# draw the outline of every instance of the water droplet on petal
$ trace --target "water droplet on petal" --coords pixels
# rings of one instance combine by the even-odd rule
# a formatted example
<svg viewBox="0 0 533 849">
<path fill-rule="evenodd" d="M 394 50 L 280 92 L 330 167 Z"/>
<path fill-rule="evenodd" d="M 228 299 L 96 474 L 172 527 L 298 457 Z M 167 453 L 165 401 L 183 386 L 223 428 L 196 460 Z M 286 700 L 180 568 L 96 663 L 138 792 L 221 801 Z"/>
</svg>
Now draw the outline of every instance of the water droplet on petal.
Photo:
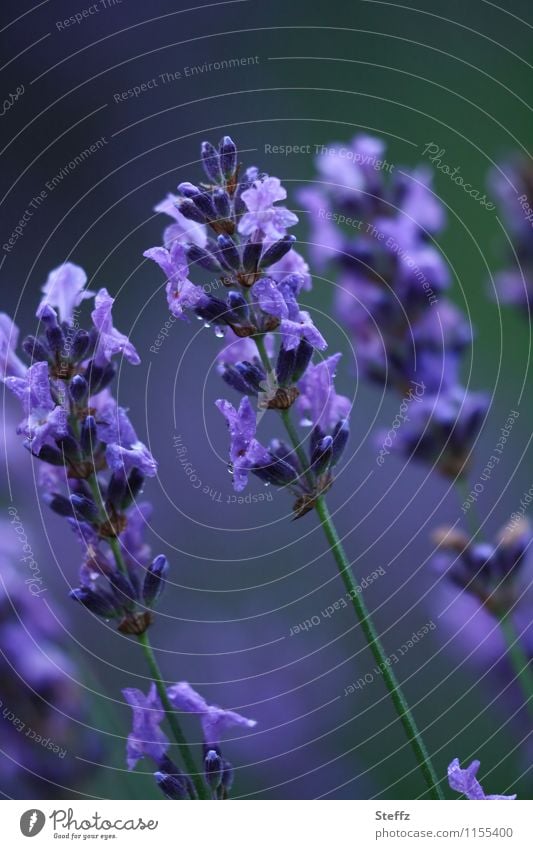
<svg viewBox="0 0 533 849">
<path fill-rule="evenodd" d="M 211 327 L 210 323 L 206 322 L 204 324 L 204 328 L 209 329 Z"/>
<path fill-rule="evenodd" d="M 219 326 L 216 326 L 214 332 L 216 337 L 219 338 L 224 338 L 225 334 L 223 328 Z"/>
</svg>

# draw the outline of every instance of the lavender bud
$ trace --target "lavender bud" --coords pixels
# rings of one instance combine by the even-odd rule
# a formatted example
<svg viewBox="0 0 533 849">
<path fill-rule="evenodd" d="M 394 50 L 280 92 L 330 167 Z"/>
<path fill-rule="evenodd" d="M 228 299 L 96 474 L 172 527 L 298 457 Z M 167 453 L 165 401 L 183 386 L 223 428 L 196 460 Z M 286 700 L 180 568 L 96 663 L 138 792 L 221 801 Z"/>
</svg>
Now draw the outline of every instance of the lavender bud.
<svg viewBox="0 0 533 849">
<path fill-rule="evenodd" d="M 128 577 L 120 572 L 116 570 L 107 575 L 110 584 L 113 589 L 119 606 L 129 611 L 135 609 L 136 593 Z"/>
<path fill-rule="evenodd" d="M 296 349 L 286 350 L 283 346 L 280 347 L 276 364 L 276 374 L 279 384 L 283 386 L 287 385 L 291 380 L 293 374 L 296 357 Z"/>
<path fill-rule="evenodd" d="M 272 460 L 269 464 L 262 466 L 254 466 L 251 471 L 265 483 L 281 487 L 288 485 L 296 481 L 297 476 L 293 467 L 287 461 L 278 459 L 272 456 Z"/>
<path fill-rule="evenodd" d="M 85 372 L 85 377 L 89 385 L 89 393 L 93 395 L 98 393 L 111 383 L 115 375 L 116 371 L 115 367 L 112 363 L 108 363 L 103 367 L 97 366 L 92 359 L 87 365 Z"/>
<path fill-rule="evenodd" d="M 58 493 L 45 493 L 44 500 L 53 512 L 61 516 L 72 518 L 74 515 L 73 507 L 70 500 L 64 496 Z"/>
<path fill-rule="evenodd" d="M 222 252 L 224 258 L 231 268 L 237 271 L 241 268 L 241 263 L 240 257 L 235 243 L 231 237 L 227 235 L 222 234 L 217 237 L 217 242 Z"/>
<path fill-rule="evenodd" d="M 49 352 L 46 347 L 40 339 L 31 335 L 29 335 L 23 340 L 22 347 L 24 351 L 30 358 L 32 362 L 48 361 L 49 357 Z"/>
<path fill-rule="evenodd" d="M 64 461 L 62 453 L 46 444 L 42 446 L 38 454 L 32 453 L 30 445 L 25 444 L 25 446 L 33 456 L 42 461 L 55 466 L 64 466 Z"/>
<path fill-rule="evenodd" d="M 241 293 L 232 290 L 228 292 L 227 301 L 228 306 L 231 312 L 231 318 L 234 318 L 239 321 L 249 321 L 249 307 L 246 300 Z"/>
<path fill-rule="evenodd" d="M 218 217 L 223 220 L 231 217 L 231 205 L 229 196 L 225 190 L 218 188 L 213 193 L 213 201 Z"/>
<path fill-rule="evenodd" d="M 119 615 L 120 611 L 116 606 L 114 599 L 102 590 L 93 590 L 87 587 L 80 587 L 72 590 L 69 594 L 70 598 L 80 603 L 94 614 L 106 619 L 110 619 Z"/>
<path fill-rule="evenodd" d="M 187 249 L 187 257 L 190 263 L 195 263 L 201 267 L 211 272 L 218 273 L 222 271 L 221 266 L 216 257 L 208 251 L 196 245 L 190 245 Z"/>
<path fill-rule="evenodd" d="M 237 168 L 237 148 L 230 136 L 224 136 L 220 142 L 219 147 L 220 164 L 223 175 L 227 180 L 233 177 Z"/>
<path fill-rule="evenodd" d="M 301 467 L 297 456 L 293 450 L 284 442 L 276 438 L 271 441 L 269 445 L 269 451 L 274 457 L 290 464 L 294 470 L 297 477 L 301 474 Z"/>
<path fill-rule="evenodd" d="M 312 358 L 314 348 L 305 340 L 303 338 L 300 342 L 296 351 L 294 366 L 292 374 L 292 382 L 297 382 L 305 372 Z"/>
<path fill-rule="evenodd" d="M 81 495 L 72 494 L 70 498 L 71 503 L 76 515 L 92 523 L 98 516 L 98 510 L 94 502 L 90 499 Z"/>
<path fill-rule="evenodd" d="M 87 400 L 89 388 L 87 382 L 83 376 L 79 375 L 75 375 L 71 380 L 69 388 L 71 398 L 75 404 L 81 404 Z"/>
<path fill-rule="evenodd" d="M 232 764 L 229 761 L 225 760 L 223 761 L 222 782 L 222 786 L 227 796 L 233 784 L 234 778 L 234 772 Z"/>
<path fill-rule="evenodd" d="M 223 772 L 222 760 L 218 753 L 213 748 L 207 751 L 204 760 L 204 772 L 207 784 L 214 793 L 217 790 L 222 781 L 222 770 Z"/>
<path fill-rule="evenodd" d="M 263 369 L 247 361 L 241 361 L 234 366 L 243 379 L 251 388 L 256 395 L 262 390 L 266 375 Z"/>
<path fill-rule="evenodd" d="M 166 797 L 173 800 L 186 800 L 190 798 L 186 784 L 183 779 L 176 775 L 172 775 L 162 772 L 157 772 L 153 774 L 159 787 Z"/>
<path fill-rule="evenodd" d="M 164 587 L 165 580 L 169 569 L 168 561 L 164 555 L 159 555 L 154 559 L 145 576 L 143 588 L 143 599 L 145 604 L 152 607 L 158 599 Z"/>
<path fill-rule="evenodd" d="M 113 473 L 108 483 L 106 495 L 106 505 L 110 508 L 117 510 L 120 510 L 126 496 L 128 483 L 124 473 Z"/>
<path fill-rule="evenodd" d="M 198 316 L 208 323 L 224 323 L 228 313 L 228 308 L 226 303 L 220 299 L 209 296 L 208 301 L 202 307 L 198 307 L 195 311 Z"/>
<path fill-rule="evenodd" d="M 178 210 L 186 219 L 191 220 L 197 223 L 204 224 L 206 223 L 206 217 L 197 207 L 193 202 L 193 201 L 187 198 L 180 198 L 176 204 Z"/>
<path fill-rule="evenodd" d="M 127 494 L 124 500 L 123 507 L 124 508 L 134 501 L 141 491 L 144 483 L 145 477 L 139 469 L 135 467 L 132 470 L 128 478 L 127 485 Z"/>
<path fill-rule="evenodd" d="M 54 353 L 58 353 L 65 348 L 65 338 L 61 327 L 57 324 L 54 326 L 46 326 L 46 336 L 49 348 Z"/>
<path fill-rule="evenodd" d="M 85 455 L 92 456 L 96 448 L 98 442 L 97 437 L 97 427 L 95 417 L 89 414 L 84 420 L 82 424 L 80 436 L 80 442 L 82 450 Z"/>
<path fill-rule="evenodd" d="M 84 358 L 89 349 L 91 340 L 88 332 L 81 329 L 76 332 L 73 338 L 71 348 L 71 356 L 74 361 L 78 362 Z"/>
<path fill-rule="evenodd" d="M 223 380 L 232 388 L 241 393 L 247 395 L 256 395 L 257 393 L 244 379 L 236 367 L 232 365 L 228 365 L 223 372 L 222 375 Z"/>
<path fill-rule="evenodd" d="M 216 211 L 210 196 L 207 192 L 203 192 L 199 188 L 188 182 L 179 184 L 178 189 L 186 198 L 191 200 L 200 212 L 209 220 L 216 219 Z"/>
<path fill-rule="evenodd" d="M 56 443 L 59 449 L 65 457 L 77 463 L 81 458 L 81 453 L 79 444 L 70 433 L 56 439 Z"/>
<path fill-rule="evenodd" d="M 38 314 L 39 319 L 43 322 L 46 328 L 51 328 L 58 327 L 57 315 L 55 310 L 47 304 L 43 308 Z"/>
<path fill-rule="evenodd" d="M 327 471 L 331 463 L 332 455 L 332 450 L 333 440 L 331 436 L 327 435 L 320 440 L 316 446 L 311 456 L 311 467 L 315 474 L 320 475 Z"/>
<path fill-rule="evenodd" d="M 203 141 L 201 145 L 201 153 L 204 170 L 208 178 L 215 183 L 221 182 L 222 177 L 219 156 L 217 151 L 211 143 L 207 141 Z"/>
<path fill-rule="evenodd" d="M 333 438 L 331 466 L 334 466 L 339 460 L 343 453 L 349 438 L 349 425 L 348 418 L 337 423 L 333 431 L 332 438 Z"/>
<path fill-rule="evenodd" d="M 285 235 L 284 237 L 273 244 L 265 251 L 261 257 L 260 264 L 262 268 L 267 267 L 279 261 L 291 250 L 293 245 L 296 241 L 296 237 L 292 235 Z"/>
<path fill-rule="evenodd" d="M 260 257 L 262 249 L 262 243 L 254 242 L 249 241 L 244 245 L 243 254 L 243 266 L 246 271 L 251 272 L 255 271 L 258 267 Z"/>
</svg>

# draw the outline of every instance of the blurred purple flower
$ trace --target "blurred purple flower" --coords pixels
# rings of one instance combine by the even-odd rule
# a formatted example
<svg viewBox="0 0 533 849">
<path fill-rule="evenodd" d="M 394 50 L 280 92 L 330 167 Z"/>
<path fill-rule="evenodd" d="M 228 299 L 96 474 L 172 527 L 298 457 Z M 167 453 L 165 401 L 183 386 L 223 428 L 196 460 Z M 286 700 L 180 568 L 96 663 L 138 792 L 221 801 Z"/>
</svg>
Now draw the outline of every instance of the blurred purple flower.
<svg viewBox="0 0 533 849">
<path fill-rule="evenodd" d="M 205 745 L 209 748 L 217 748 L 224 733 L 233 727 L 242 727 L 250 729 L 256 726 L 257 722 L 246 718 L 236 712 L 211 705 L 186 682 L 179 682 L 168 688 L 168 696 L 173 706 L 178 710 L 198 714 L 201 720 Z"/>
<path fill-rule="evenodd" d="M 516 800 L 516 794 L 510 796 L 500 795 L 486 795 L 476 777 L 480 764 L 479 760 L 475 760 L 465 769 L 461 769 L 459 760 L 456 758 L 450 764 L 448 768 L 448 779 L 451 789 L 463 794 L 470 800 Z"/>
<path fill-rule="evenodd" d="M 0 380 L 3 380 L 6 376 L 23 377 L 26 372 L 27 367 L 18 357 L 15 352 L 18 344 L 19 329 L 8 315 L 4 313 L 0 313 Z"/>
</svg>

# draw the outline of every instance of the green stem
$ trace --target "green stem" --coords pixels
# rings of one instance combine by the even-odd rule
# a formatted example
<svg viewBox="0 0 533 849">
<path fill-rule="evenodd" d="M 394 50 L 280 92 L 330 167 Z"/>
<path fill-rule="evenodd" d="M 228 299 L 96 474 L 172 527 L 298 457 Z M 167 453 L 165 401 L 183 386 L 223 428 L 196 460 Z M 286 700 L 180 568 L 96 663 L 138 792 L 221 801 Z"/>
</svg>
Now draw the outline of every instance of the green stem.
<svg viewBox="0 0 533 849">
<path fill-rule="evenodd" d="M 204 784 L 201 777 L 197 772 L 197 768 L 175 712 L 167 694 L 160 670 L 151 645 L 147 631 L 136 636 L 142 648 L 148 666 L 164 709 L 166 717 L 172 732 L 184 765 L 189 776 L 196 799 L 208 799 Z M 106 521 L 106 509 L 95 472 L 88 476 L 87 481 L 98 509 L 101 522 Z M 114 536 L 106 539 L 112 551 L 117 568 L 123 574 L 128 574 L 118 539 Z"/>
<path fill-rule="evenodd" d="M 411 745 L 432 798 L 440 800 L 445 799 L 429 755 L 410 709 L 392 669 L 387 662 L 387 657 L 361 593 L 353 578 L 348 560 L 337 532 L 323 495 L 319 495 L 315 502 L 315 507 L 339 571 L 368 644 L 381 671 L 395 708 Z M 287 433 L 304 472 L 304 475 L 312 490 L 315 486 L 315 481 L 297 432 L 292 421 L 289 410 L 283 410 L 281 416 Z M 255 336 L 254 340 L 267 375 L 272 375 L 272 367 L 262 337 Z"/>
<path fill-rule="evenodd" d="M 471 504 L 471 508 L 467 510 L 465 514 L 467 517 L 466 522 L 468 526 L 472 541 L 474 541 L 479 533 L 481 525 L 480 519 L 478 515 L 475 502 Z M 469 493 L 469 486 L 467 478 L 463 476 L 457 476 L 454 481 L 456 490 L 465 503 L 467 501 Z"/>
<path fill-rule="evenodd" d="M 533 668 L 531 659 L 527 656 L 522 647 L 520 642 L 520 638 L 516 630 L 510 613 L 499 616 L 499 623 L 508 648 L 508 654 L 511 665 L 523 690 L 525 697 L 525 703 L 531 715 L 533 716 L 533 675 L 532 677 Z"/>
<path fill-rule="evenodd" d="M 387 657 L 361 593 L 353 578 L 348 560 L 328 509 L 324 496 L 319 496 L 316 501 L 316 510 L 341 576 L 365 637 L 382 674 L 393 703 L 420 767 L 432 798 L 440 800 L 444 799 L 433 765 L 414 718 L 394 673 L 387 661 Z"/>
<path fill-rule="evenodd" d="M 208 796 L 201 777 L 197 772 L 195 763 L 187 742 L 167 693 L 156 658 L 149 640 L 147 631 L 137 637 L 142 647 L 152 677 L 154 681 L 168 721 L 180 753 L 183 763 L 195 789 L 196 797 L 200 799 L 207 799 Z"/>
</svg>

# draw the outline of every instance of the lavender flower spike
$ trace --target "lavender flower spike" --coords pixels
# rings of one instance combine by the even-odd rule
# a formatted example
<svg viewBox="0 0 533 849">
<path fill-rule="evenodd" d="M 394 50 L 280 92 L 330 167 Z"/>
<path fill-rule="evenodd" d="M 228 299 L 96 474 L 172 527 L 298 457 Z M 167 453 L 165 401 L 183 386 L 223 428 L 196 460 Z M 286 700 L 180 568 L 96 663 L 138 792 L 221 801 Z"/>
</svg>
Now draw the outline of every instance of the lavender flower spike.
<svg viewBox="0 0 533 849">
<path fill-rule="evenodd" d="M 38 318 L 45 306 L 57 308 L 61 322 L 71 322 L 75 310 L 83 300 L 92 298 L 95 293 L 85 289 L 87 281 L 87 276 L 83 268 L 72 263 L 64 263 L 49 273 L 47 280 L 42 289 L 43 297 L 37 311 Z"/>
<path fill-rule="evenodd" d="M 462 793 L 470 800 L 516 800 L 516 794 L 510 796 L 500 795 L 486 795 L 482 787 L 476 777 L 480 764 L 480 760 L 475 760 L 465 769 L 461 769 L 459 760 L 456 758 L 450 764 L 448 768 L 448 779 L 450 787 L 458 792 Z"/>
</svg>

